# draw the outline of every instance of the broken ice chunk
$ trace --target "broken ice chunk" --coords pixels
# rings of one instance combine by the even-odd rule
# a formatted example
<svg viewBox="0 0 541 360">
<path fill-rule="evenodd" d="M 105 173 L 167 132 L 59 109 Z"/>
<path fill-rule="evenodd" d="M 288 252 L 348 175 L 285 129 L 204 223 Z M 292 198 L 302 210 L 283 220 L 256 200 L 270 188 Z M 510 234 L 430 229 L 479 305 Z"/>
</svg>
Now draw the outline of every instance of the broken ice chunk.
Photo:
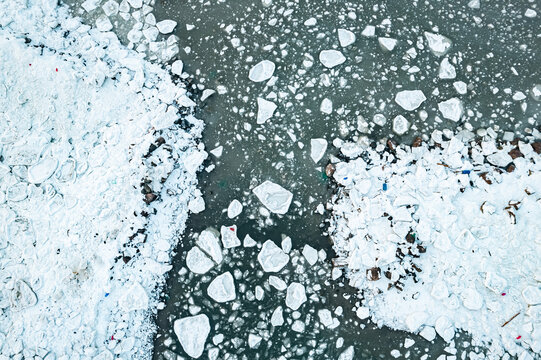
<svg viewBox="0 0 541 360">
<path fill-rule="evenodd" d="M 156 22 L 156 26 L 161 34 L 167 34 L 172 33 L 177 24 L 177 22 L 172 20 L 164 20 L 157 23 Z"/>
<path fill-rule="evenodd" d="M 281 214 L 287 213 L 293 197 L 293 194 L 279 185 L 274 183 L 270 181 L 266 181 L 253 189 L 253 192 L 263 204 L 267 209 L 274 213 Z"/>
<path fill-rule="evenodd" d="M 498 152 L 490 155 L 489 154 L 486 158 L 488 162 L 496 166 L 503 167 L 505 167 L 514 160 L 512 158 L 507 152 L 501 151 Z"/>
<path fill-rule="evenodd" d="M 303 303 L 307 301 L 307 299 L 305 291 L 305 287 L 301 284 L 297 282 L 293 282 L 288 286 L 287 291 L 286 298 L 285 302 L 287 306 L 293 310 L 297 310 Z"/>
<path fill-rule="evenodd" d="M 204 90 L 203 91 L 200 100 L 203 101 L 204 101 L 214 94 L 216 93 L 216 91 L 211 89 L 206 89 Z"/>
<path fill-rule="evenodd" d="M 184 351 L 192 358 L 198 358 L 202 355 L 208 335 L 210 332 L 210 326 L 208 318 L 205 314 L 200 314 L 195 316 L 187 317 L 174 321 L 174 331 L 179 340 Z"/>
<path fill-rule="evenodd" d="M 426 313 L 422 312 L 414 312 L 409 314 L 406 318 L 405 322 L 407 327 L 410 332 L 417 332 L 417 331 L 425 322 L 428 316 Z"/>
<path fill-rule="evenodd" d="M 235 225 L 227 227 L 222 225 L 221 229 L 221 240 L 223 244 L 224 248 L 228 249 L 229 248 L 237 247 L 241 245 L 241 242 L 239 238 L 238 240 L 237 233 L 237 229 L 236 225 Z"/>
<path fill-rule="evenodd" d="M 427 41 L 429 47 L 433 54 L 437 56 L 441 56 L 445 55 L 450 48 L 452 44 L 451 40 L 444 36 L 439 34 L 429 33 L 431 32 L 425 32 L 424 34 Z"/>
<path fill-rule="evenodd" d="M 354 43 L 356 39 L 356 37 L 354 33 L 348 30 L 344 29 L 338 29 L 338 36 L 340 44 L 342 47 L 346 47 Z"/>
<path fill-rule="evenodd" d="M 28 168 L 28 182 L 35 184 L 41 184 L 46 180 L 56 171 L 58 162 L 55 158 L 47 157 L 42 159 L 37 163 L 33 165 Z"/>
<path fill-rule="evenodd" d="M 186 256 L 186 265 L 191 272 L 198 274 L 204 274 L 208 272 L 214 266 L 214 262 L 208 257 L 206 255 L 201 249 L 196 246 L 189 250 Z"/>
<path fill-rule="evenodd" d="M 318 255 L 317 250 L 307 244 L 306 244 L 303 249 L 302 253 L 310 265 L 314 265 L 317 261 L 318 259 Z"/>
<path fill-rule="evenodd" d="M 126 312 L 137 310 L 146 310 L 148 306 L 148 296 L 144 288 L 138 283 L 133 283 L 129 289 L 125 291 L 122 297 L 118 301 L 119 306 Z"/>
<path fill-rule="evenodd" d="M 318 163 L 324 155 L 327 148 L 327 142 L 325 139 L 319 138 L 315 138 L 317 139 L 311 139 L 311 151 L 310 155 L 312 159 L 315 163 Z"/>
<path fill-rule="evenodd" d="M 283 314 L 283 310 L 281 306 L 278 306 L 273 312 L 271 316 L 271 322 L 272 326 L 282 326 L 284 323 Z"/>
<path fill-rule="evenodd" d="M 320 111 L 325 114 L 331 114 L 333 110 L 333 104 L 331 100 L 327 98 L 324 98 L 321 103 L 320 107 Z"/>
<path fill-rule="evenodd" d="M 539 287 L 533 286 L 528 286 L 522 290 L 522 295 L 525 301 L 528 306 L 537 306 L 541 305 L 541 290 Z"/>
<path fill-rule="evenodd" d="M 435 329 L 438 334 L 447 342 L 449 342 L 454 337 L 455 333 L 455 329 L 451 321 L 448 317 L 444 316 L 440 316 L 436 321 L 435 325 Z"/>
<path fill-rule="evenodd" d="M 404 110 L 411 111 L 417 109 L 426 99 L 424 93 L 420 90 L 406 90 L 396 93 L 395 99 L 396 103 L 401 106 Z"/>
<path fill-rule="evenodd" d="M 236 293 L 234 281 L 232 274 L 229 271 L 216 277 L 210 284 L 207 289 L 207 292 L 210 297 L 217 302 L 221 303 L 231 301 L 236 298 Z"/>
<path fill-rule="evenodd" d="M 406 133 L 408 131 L 410 124 L 406 118 L 401 115 L 397 115 L 393 120 L 393 131 L 398 135 L 402 135 Z"/>
<path fill-rule="evenodd" d="M 262 337 L 254 334 L 249 334 L 248 339 L 248 344 L 251 349 L 256 348 L 260 343 L 262 339 Z"/>
<path fill-rule="evenodd" d="M 272 275 L 270 276 L 269 277 L 269 285 L 270 285 L 277 289 L 278 291 L 282 291 L 286 289 L 287 288 L 287 284 L 281 279 L 276 276 Z"/>
<path fill-rule="evenodd" d="M 186 170 L 189 174 L 194 175 L 195 175 L 199 167 L 208 156 L 208 154 L 204 151 L 195 151 L 186 157 L 185 157 L 183 162 Z"/>
<path fill-rule="evenodd" d="M 195 198 L 191 199 L 189 203 L 188 204 L 188 209 L 193 213 L 199 213 L 205 210 L 205 204 L 204 200 L 202 196 L 196 196 Z"/>
<path fill-rule="evenodd" d="M 353 360 L 355 356 L 354 348 L 353 346 L 349 346 L 348 348 L 339 355 L 338 360 Z"/>
<path fill-rule="evenodd" d="M 461 100 L 457 98 L 452 98 L 438 104 L 438 108 L 444 118 L 457 122 L 459 121 L 462 116 L 463 112 L 463 105 Z"/>
<path fill-rule="evenodd" d="M 444 58 L 441 63 L 439 69 L 439 78 L 444 79 L 454 79 L 456 76 L 456 71 L 454 66 L 449 62 L 448 58 Z"/>
<path fill-rule="evenodd" d="M 397 40 L 392 38 L 386 37 L 381 37 L 377 39 L 382 49 L 389 52 L 393 51 L 397 44 Z"/>
<path fill-rule="evenodd" d="M 243 246 L 246 247 L 253 247 L 257 245 L 257 244 L 253 238 L 248 234 L 247 234 L 244 239 L 243 242 Z"/>
<path fill-rule="evenodd" d="M 324 50 L 320 52 L 319 57 L 320 62 L 326 67 L 328 68 L 332 68 L 341 64 L 345 62 L 347 60 L 346 59 L 340 51 L 336 50 Z"/>
<path fill-rule="evenodd" d="M 183 69 L 183 61 L 181 60 L 176 60 L 171 66 L 171 72 L 174 74 L 179 76 L 182 75 Z"/>
<path fill-rule="evenodd" d="M 243 210 L 243 206 L 238 200 L 234 199 L 230 204 L 227 210 L 227 214 L 228 218 L 232 219 L 239 215 L 242 211 Z"/>
<path fill-rule="evenodd" d="M 266 100 L 262 98 L 257 98 L 258 109 L 257 116 L 257 124 L 262 124 L 266 122 L 267 120 L 273 116 L 275 110 L 276 110 L 277 106 L 274 102 Z"/>
<path fill-rule="evenodd" d="M 222 250 L 218 238 L 215 234 L 216 230 L 211 230 L 207 229 L 202 231 L 197 240 L 197 245 L 213 259 L 217 264 L 221 263 L 223 259 Z"/>
<path fill-rule="evenodd" d="M 360 307 L 356 310 L 356 314 L 358 318 L 363 320 L 364 319 L 368 318 L 370 314 L 369 308 L 367 307 Z"/>
<path fill-rule="evenodd" d="M 458 82 L 454 82 L 453 85 L 455 89 L 459 94 L 463 95 L 467 93 L 467 84 L 462 81 L 456 81 Z"/>
<path fill-rule="evenodd" d="M 104 14 L 103 14 L 96 19 L 95 23 L 98 30 L 104 32 L 109 31 L 114 28 L 108 17 Z"/>
<path fill-rule="evenodd" d="M 263 60 L 251 68 L 249 72 L 249 80 L 256 82 L 261 82 L 267 80 L 271 78 L 274 72 L 275 68 L 275 64 L 268 60 Z"/>
<path fill-rule="evenodd" d="M 362 32 L 361 35 L 367 37 L 374 37 L 375 35 L 375 26 L 371 25 L 367 25 Z"/>
<path fill-rule="evenodd" d="M 289 256 L 271 240 L 267 240 L 263 245 L 261 250 L 258 256 L 258 260 L 262 267 L 265 272 L 277 272 L 281 270 L 289 261 Z"/>
</svg>

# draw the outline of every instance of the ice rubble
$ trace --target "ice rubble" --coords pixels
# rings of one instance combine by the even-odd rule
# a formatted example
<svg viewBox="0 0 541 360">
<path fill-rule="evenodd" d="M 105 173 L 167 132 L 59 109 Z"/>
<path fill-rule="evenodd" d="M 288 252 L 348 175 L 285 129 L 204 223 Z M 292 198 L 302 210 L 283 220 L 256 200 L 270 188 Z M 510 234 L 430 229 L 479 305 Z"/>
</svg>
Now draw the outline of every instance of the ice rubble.
<svg viewBox="0 0 541 360">
<path fill-rule="evenodd" d="M 418 144 L 414 147 L 400 146 L 391 154 L 381 146 L 376 150 L 367 149 L 362 158 L 337 163 L 334 178 L 342 187 L 333 200 L 330 231 L 338 257 L 335 262 L 345 264 L 350 283 L 361 290 L 364 298 L 361 318 L 370 315 L 377 324 L 418 333 L 430 340 L 438 335 L 448 342 L 460 328 L 472 334 L 475 345 L 489 346 L 491 356 L 498 359 L 504 351 L 527 358 L 541 352 L 540 290 L 541 246 L 539 219 L 541 215 L 541 166 L 541 143 L 530 144 L 522 142 L 496 144 L 490 137 L 477 144 L 472 133 L 462 132 L 446 142 L 435 132 L 432 137 L 438 140 L 439 147 Z"/>
<path fill-rule="evenodd" d="M 150 358 L 154 326 L 149 319 L 157 310 L 158 298 L 165 274 L 170 268 L 170 254 L 186 221 L 188 203 L 194 199 L 197 167 L 188 160 L 191 153 L 203 154 L 204 148 L 196 143 L 202 132 L 202 122 L 189 115 L 183 116 L 191 130 L 184 130 L 175 124 L 181 104 L 191 106 L 186 89 L 173 83 L 170 76 L 159 66 L 143 60 L 141 55 L 122 46 L 114 34 L 100 31 L 109 28 L 108 23 L 96 30 L 69 16 L 65 8 L 56 6 L 56 1 L 20 2 L 0 1 L 0 84 L 5 90 L 0 96 L 3 120 L 0 124 L 0 215 L 2 222 L 0 241 L 0 333 L 6 336 L 0 345 L 2 354 L 10 358 L 48 358 L 65 359 L 82 358 L 111 359 L 115 356 L 126 358 Z M 111 3 L 106 11 L 117 11 Z"/>
<path fill-rule="evenodd" d="M 451 98 L 451 99 L 438 103 L 438 109 L 442 114 L 444 118 L 451 120 L 455 122 L 458 122 L 462 116 L 464 111 L 462 101 L 457 98 Z"/>
<path fill-rule="evenodd" d="M 315 139 L 311 139 L 311 146 L 310 155 L 312 159 L 315 163 L 318 163 L 323 157 L 326 151 L 328 145 L 326 140 L 321 138 L 317 138 Z"/>
</svg>

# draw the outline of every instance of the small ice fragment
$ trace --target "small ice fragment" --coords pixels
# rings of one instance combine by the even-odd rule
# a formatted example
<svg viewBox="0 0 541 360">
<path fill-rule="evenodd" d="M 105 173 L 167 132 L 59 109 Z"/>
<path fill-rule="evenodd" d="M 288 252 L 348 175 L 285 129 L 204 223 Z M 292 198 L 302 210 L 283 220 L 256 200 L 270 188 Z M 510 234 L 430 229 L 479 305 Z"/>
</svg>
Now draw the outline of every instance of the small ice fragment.
<svg viewBox="0 0 541 360">
<path fill-rule="evenodd" d="M 282 326 L 284 323 L 283 314 L 283 310 L 281 306 L 278 306 L 273 312 L 271 316 L 271 325 L 276 327 L 277 326 Z"/>
<path fill-rule="evenodd" d="M 467 93 L 467 84 L 462 81 L 457 81 L 453 83 L 453 85 L 455 89 L 459 94 L 463 95 Z"/>
<path fill-rule="evenodd" d="M 276 276 L 272 275 L 270 276 L 269 277 L 269 285 L 270 285 L 277 289 L 278 291 L 282 291 L 286 289 L 287 288 L 287 284 L 281 279 Z"/>
<path fill-rule="evenodd" d="M 161 34 L 168 34 L 172 32 L 177 25 L 177 22 L 172 20 L 164 20 L 157 23 L 156 22 L 156 26 Z"/>
<path fill-rule="evenodd" d="M 522 296 L 524 300 L 528 306 L 539 306 L 541 303 L 541 290 L 538 286 L 529 286 L 525 287 L 522 292 Z"/>
<path fill-rule="evenodd" d="M 424 35 L 428 42 L 428 45 L 433 54 L 437 56 L 441 56 L 445 55 L 450 48 L 452 44 L 451 40 L 444 36 L 439 34 L 429 33 L 431 32 L 425 32 Z"/>
<path fill-rule="evenodd" d="M 414 340 L 410 338 L 406 338 L 404 341 L 404 348 L 408 349 L 409 348 L 415 344 L 415 341 Z"/>
<path fill-rule="evenodd" d="M 223 146 L 219 146 L 209 152 L 215 156 L 215 157 L 220 158 L 222 156 L 223 150 Z"/>
<path fill-rule="evenodd" d="M 519 91 L 512 96 L 512 99 L 515 101 L 521 101 L 525 99 L 526 97 L 526 96 L 523 92 Z"/>
<path fill-rule="evenodd" d="M 277 272 L 281 270 L 289 261 L 289 256 L 271 240 L 267 240 L 263 245 L 259 254 L 258 255 L 258 260 L 262 267 L 265 272 Z"/>
<path fill-rule="evenodd" d="M 310 155 L 312 159 L 315 163 L 317 163 L 321 160 L 324 155 L 328 145 L 326 140 L 321 138 L 314 138 L 316 139 L 311 139 L 311 151 Z"/>
<path fill-rule="evenodd" d="M 419 334 L 428 341 L 430 341 L 434 340 L 436 336 L 436 332 L 434 328 L 430 326 L 425 326 L 420 332 Z"/>
<path fill-rule="evenodd" d="M 113 29 L 113 26 L 108 17 L 104 14 L 103 14 L 96 19 L 95 23 L 98 30 L 104 32 L 109 31 Z"/>
<path fill-rule="evenodd" d="M 363 320 L 369 317 L 370 313 L 369 308 L 367 307 L 360 307 L 356 310 L 356 314 L 358 318 Z"/>
<path fill-rule="evenodd" d="M 438 103 L 438 108 L 444 118 L 457 122 L 459 121 L 462 116 L 463 112 L 463 105 L 461 100 L 457 98 L 451 98 L 451 99 Z"/>
<path fill-rule="evenodd" d="M 243 246 L 246 247 L 253 247 L 257 245 L 256 241 L 248 234 L 247 234 L 244 239 L 243 242 Z"/>
<path fill-rule="evenodd" d="M 353 346 L 349 346 L 348 348 L 339 355 L 338 360 L 353 360 L 355 356 L 354 348 Z"/>
<path fill-rule="evenodd" d="M 332 313 L 327 309 L 322 309 L 318 310 L 318 316 L 321 323 L 323 325 L 326 327 L 328 327 L 332 326 L 333 322 L 333 320 Z"/>
<path fill-rule="evenodd" d="M 387 121 L 386 117 L 382 114 L 375 114 L 373 118 L 373 121 L 376 125 L 383 126 L 385 125 Z"/>
<path fill-rule="evenodd" d="M 365 37 L 374 37 L 375 35 L 375 26 L 371 25 L 367 25 L 362 32 L 361 35 Z"/>
<path fill-rule="evenodd" d="M 481 295 L 473 288 L 468 288 L 463 291 L 460 295 L 462 299 L 463 303 L 463 304 L 467 309 L 472 310 L 480 310 L 483 305 L 483 299 Z"/>
<path fill-rule="evenodd" d="M 474 242 L 475 242 L 475 239 L 471 232 L 467 229 L 466 228 L 455 240 L 455 246 L 463 250 L 469 250 Z"/>
<path fill-rule="evenodd" d="M 228 218 L 232 219 L 239 215 L 242 211 L 243 209 L 243 205 L 236 199 L 234 199 L 230 204 L 228 208 L 227 213 Z"/>
<path fill-rule="evenodd" d="M 287 236 L 283 238 L 281 242 L 281 246 L 283 251 L 288 254 L 291 251 L 292 247 L 292 242 L 290 237 L 288 236 Z"/>
<path fill-rule="evenodd" d="M 398 41 L 395 39 L 387 37 L 381 37 L 377 39 L 382 49 L 389 52 L 393 51 L 393 50 L 396 46 Z"/>
<path fill-rule="evenodd" d="M 200 314 L 195 316 L 187 317 L 174 321 L 174 331 L 184 351 L 192 358 L 199 358 L 203 353 L 208 335 L 210 332 L 210 326 L 208 317 L 204 314 Z"/>
<path fill-rule="evenodd" d="M 249 72 L 249 80 L 256 82 L 261 82 L 267 80 L 271 78 L 274 72 L 275 68 L 275 64 L 268 60 L 263 60 L 251 68 Z"/>
<path fill-rule="evenodd" d="M 307 301 L 306 293 L 305 292 L 305 288 L 301 283 L 293 282 L 288 286 L 287 291 L 286 298 L 285 302 L 287 306 L 293 310 L 297 310 L 303 303 Z"/>
<path fill-rule="evenodd" d="M 331 100 L 327 98 L 324 98 L 321 103 L 320 107 L 320 111 L 325 114 L 331 114 L 333 110 L 333 104 Z"/>
<path fill-rule="evenodd" d="M 420 90 L 404 90 L 397 93 L 395 97 L 395 102 L 399 105 L 405 110 L 410 111 L 417 109 L 426 99 L 424 93 Z"/>
<path fill-rule="evenodd" d="M 109 17 L 117 14 L 119 9 L 119 5 L 116 1 L 112 0 L 108 0 L 104 5 L 102 5 L 103 12 L 104 10 L 105 15 Z"/>
<path fill-rule="evenodd" d="M 25 281 L 21 280 L 17 280 L 15 283 L 11 292 L 10 300 L 11 304 L 11 310 L 17 312 L 26 309 L 35 305 L 38 300 L 36 295 L 32 289 Z"/>
<path fill-rule="evenodd" d="M 537 12 L 535 10 L 531 9 L 527 9 L 524 14 L 525 17 L 530 18 L 535 18 L 537 16 Z"/>
<path fill-rule="evenodd" d="M 408 131 L 410 124 L 406 118 L 401 115 L 397 115 L 393 120 L 393 131 L 398 135 L 402 135 L 406 133 Z"/>
<path fill-rule="evenodd" d="M 176 75 L 180 76 L 182 74 L 183 70 L 183 61 L 181 60 L 176 60 L 171 66 L 171 72 Z"/>
<path fill-rule="evenodd" d="M 207 230 L 202 231 L 199 236 L 196 242 L 199 247 L 212 258 L 212 260 L 218 264 L 221 263 L 223 259 L 222 250 L 219 240 L 215 233 L 215 230 Z"/>
<path fill-rule="evenodd" d="M 397 358 L 401 356 L 401 354 L 399 350 L 395 349 L 394 349 L 392 350 L 391 350 L 390 354 L 393 358 Z"/>
<path fill-rule="evenodd" d="M 189 201 L 188 206 L 189 211 L 195 214 L 199 213 L 205 210 L 205 202 L 202 196 L 196 196 L 196 197 Z"/>
<path fill-rule="evenodd" d="M 281 214 L 287 213 L 293 197 L 293 194 L 279 185 L 274 183 L 270 181 L 266 181 L 253 189 L 253 192 L 263 204 L 267 209 L 274 213 Z"/>
<path fill-rule="evenodd" d="M 352 44 L 356 41 L 356 37 L 354 33 L 348 30 L 344 29 L 338 29 L 338 36 L 340 44 L 342 47 L 346 47 Z"/>
<path fill-rule="evenodd" d="M 317 21 L 317 19 L 313 17 L 308 19 L 304 22 L 305 27 L 306 26 L 312 26 L 316 25 Z"/>
<path fill-rule="evenodd" d="M 249 334 L 248 339 L 248 344 L 251 349 L 256 348 L 260 343 L 262 339 L 262 337 L 258 335 L 253 334 Z"/>
<path fill-rule="evenodd" d="M 258 97 L 257 100 L 258 107 L 257 118 L 257 124 L 262 124 L 266 122 L 267 120 L 273 116 L 275 110 L 276 110 L 277 106 L 274 102 L 263 99 Z"/>
<path fill-rule="evenodd" d="M 442 79 L 454 79 L 456 76 L 456 71 L 454 65 L 453 65 L 449 62 L 448 58 L 444 58 L 440 64 L 439 71 L 439 78 Z"/>
<path fill-rule="evenodd" d="M 336 50 L 324 50 L 320 52 L 319 57 L 320 62 L 326 67 L 328 68 L 332 68 L 341 64 L 345 62 L 347 60 L 344 56 L 340 51 Z"/>
<path fill-rule="evenodd" d="M 303 249 L 302 253 L 310 265 L 314 265 L 317 261 L 318 259 L 318 255 L 317 250 L 310 246 L 311 245 L 306 244 Z"/>
<path fill-rule="evenodd" d="M 212 89 L 206 89 L 204 90 L 203 91 L 200 100 L 203 101 L 204 101 L 214 94 L 216 93 L 216 91 Z"/>
<path fill-rule="evenodd" d="M 189 174 L 194 175 L 195 175 L 200 166 L 203 162 L 208 156 L 208 154 L 204 151 L 194 151 L 189 155 L 185 157 L 183 162 L 186 170 Z"/>
<path fill-rule="evenodd" d="M 47 180 L 57 169 L 58 161 L 51 157 L 47 157 L 42 159 L 37 163 L 33 165 L 28 168 L 28 182 L 35 184 L 40 184 Z"/>
<path fill-rule="evenodd" d="M 198 274 L 204 274 L 208 272 L 214 265 L 214 263 L 199 247 L 195 246 L 187 252 L 186 259 L 186 265 L 191 272 Z"/>
<path fill-rule="evenodd" d="M 236 293 L 234 281 L 232 274 L 230 272 L 226 272 L 216 277 L 210 284 L 207 289 L 207 292 L 210 297 L 217 302 L 221 303 L 231 301 L 236 298 Z"/>
<path fill-rule="evenodd" d="M 238 240 L 237 233 L 237 229 L 236 225 L 232 225 L 234 226 L 222 226 L 221 229 L 221 240 L 223 244 L 224 248 L 228 249 L 229 248 L 237 247 L 241 245 L 241 242 L 239 238 Z"/>
<path fill-rule="evenodd" d="M 141 8 L 143 4 L 142 0 L 127 0 L 131 7 L 137 9 Z"/>
<path fill-rule="evenodd" d="M 408 315 L 407 316 L 405 322 L 407 327 L 410 332 L 417 332 L 417 331 L 424 323 L 428 316 L 426 313 L 422 312 L 413 312 Z"/>
<path fill-rule="evenodd" d="M 479 9 L 480 7 L 480 0 L 472 0 L 468 3 L 468 7 L 470 7 L 472 9 Z"/>
</svg>

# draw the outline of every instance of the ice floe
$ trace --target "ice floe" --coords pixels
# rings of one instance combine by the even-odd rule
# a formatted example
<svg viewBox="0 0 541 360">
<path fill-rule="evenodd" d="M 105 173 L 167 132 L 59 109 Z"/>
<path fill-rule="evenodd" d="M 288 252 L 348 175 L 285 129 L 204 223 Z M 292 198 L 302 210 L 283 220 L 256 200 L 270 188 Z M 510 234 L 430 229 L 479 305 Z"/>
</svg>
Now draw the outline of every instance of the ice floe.
<svg viewBox="0 0 541 360">
<path fill-rule="evenodd" d="M 289 261 L 289 256 L 271 240 L 267 240 L 263 245 L 259 253 L 257 258 L 262 267 L 265 272 L 279 272 Z"/>
<path fill-rule="evenodd" d="M 319 57 L 320 62 L 326 67 L 328 68 L 332 68 L 337 66 L 345 62 L 346 60 L 345 56 L 339 51 L 337 50 L 324 50 L 320 52 Z"/>
<path fill-rule="evenodd" d="M 207 289 L 208 296 L 214 300 L 221 303 L 231 301 L 236 298 L 236 293 L 234 281 L 232 274 L 230 272 L 226 272 L 216 277 L 209 285 Z"/>
<path fill-rule="evenodd" d="M 249 72 L 249 80 L 256 82 L 262 82 L 271 78 L 274 73 L 275 69 L 275 64 L 271 61 L 267 60 L 263 60 L 252 67 Z"/>
<path fill-rule="evenodd" d="M 418 108 L 426 99 L 424 93 L 420 90 L 404 90 L 397 93 L 395 97 L 395 102 L 399 105 L 404 109 L 408 111 L 412 111 Z"/>
<path fill-rule="evenodd" d="M 195 316 L 187 317 L 175 320 L 174 325 L 174 331 L 184 351 L 192 358 L 199 358 L 203 353 L 206 341 L 211 329 L 208 317 L 204 314 L 200 314 Z"/>
<path fill-rule="evenodd" d="M 283 214 L 287 213 L 293 197 L 293 194 L 279 185 L 270 181 L 266 181 L 261 184 L 253 189 L 252 191 L 266 208 L 271 212 L 279 214 Z"/>
</svg>

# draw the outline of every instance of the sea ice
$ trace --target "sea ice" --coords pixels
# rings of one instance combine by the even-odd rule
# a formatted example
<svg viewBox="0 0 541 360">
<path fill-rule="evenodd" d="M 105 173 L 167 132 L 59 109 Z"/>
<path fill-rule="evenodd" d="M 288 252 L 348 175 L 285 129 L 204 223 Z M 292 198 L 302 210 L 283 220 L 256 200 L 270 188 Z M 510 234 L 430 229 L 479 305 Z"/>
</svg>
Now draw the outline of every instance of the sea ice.
<svg viewBox="0 0 541 360">
<path fill-rule="evenodd" d="M 192 358 L 199 358 L 203 353 L 206 341 L 211 329 L 208 317 L 204 314 L 200 314 L 198 315 L 179 319 L 174 322 L 174 331 L 184 351 Z"/>
<path fill-rule="evenodd" d="M 279 272 L 289 261 L 289 256 L 271 240 L 267 240 L 263 245 L 258 256 L 258 260 L 262 267 L 265 272 Z"/>
<path fill-rule="evenodd" d="M 183 71 L 183 67 L 184 65 L 182 60 L 175 60 L 171 66 L 171 72 L 174 74 L 179 76 L 182 75 Z"/>
<path fill-rule="evenodd" d="M 463 105 L 461 100 L 457 98 L 451 98 L 451 99 L 438 103 L 438 108 L 444 118 L 451 120 L 455 122 L 458 122 L 462 116 L 463 112 Z"/>
<path fill-rule="evenodd" d="M 446 54 L 450 48 L 452 44 L 451 40 L 444 36 L 439 34 L 429 33 L 431 32 L 425 32 L 424 34 L 427 41 L 430 49 L 434 55 L 438 56 L 442 56 Z"/>
<path fill-rule="evenodd" d="M 317 261 L 318 259 L 318 255 L 317 250 L 310 246 L 311 245 L 306 244 L 303 249 L 302 253 L 305 258 L 310 265 L 314 265 Z"/>
<path fill-rule="evenodd" d="M 268 210 L 274 213 L 281 214 L 287 213 L 293 197 L 293 194 L 279 185 L 270 181 L 266 181 L 261 184 L 253 189 L 252 191 Z"/>
<path fill-rule="evenodd" d="M 199 236 L 197 240 L 197 244 L 205 253 L 209 255 L 216 264 L 220 264 L 222 262 L 223 258 L 221 246 L 218 238 L 216 234 L 215 235 L 215 230 L 211 230 L 207 229 L 202 231 Z"/>
<path fill-rule="evenodd" d="M 222 226 L 220 231 L 221 235 L 221 240 L 223 244 L 224 248 L 228 249 L 230 248 L 237 247 L 241 245 L 241 241 L 240 240 L 237 236 L 237 228 L 236 224 L 231 226 Z"/>
<path fill-rule="evenodd" d="M 319 138 L 315 138 L 317 139 L 311 139 L 311 150 L 310 155 L 312 159 L 315 163 L 317 163 L 321 160 L 324 155 L 327 148 L 327 142 L 325 139 Z"/>
<path fill-rule="evenodd" d="M 439 69 L 439 78 L 444 79 L 455 79 L 456 77 L 456 71 L 454 66 L 450 63 L 448 58 L 444 58 L 441 63 Z"/>
<path fill-rule="evenodd" d="M 398 41 L 396 39 L 385 37 L 381 37 L 377 39 L 382 49 L 389 52 L 393 51 L 396 46 Z"/>
<path fill-rule="evenodd" d="M 395 97 L 396 103 L 401 106 L 404 110 L 411 111 L 417 109 L 426 99 L 424 93 L 420 90 L 404 90 L 397 93 Z"/>
<path fill-rule="evenodd" d="M 353 346 L 349 346 L 348 348 L 339 355 L 338 360 L 353 360 L 355 356 L 354 348 Z"/>
<path fill-rule="evenodd" d="M 331 114 L 333 110 L 333 104 L 331 100 L 327 98 L 324 98 L 321 103 L 320 106 L 320 111 L 325 114 Z"/>
<path fill-rule="evenodd" d="M 271 316 L 271 325 L 276 327 L 277 326 L 282 326 L 284 323 L 283 312 L 283 308 L 280 306 L 278 306 L 273 312 Z"/>
<path fill-rule="evenodd" d="M 276 276 L 272 275 L 270 276 L 269 277 L 269 285 L 270 285 L 277 289 L 278 291 L 282 291 L 286 289 L 287 288 L 287 284 L 281 279 Z"/>
<path fill-rule="evenodd" d="M 189 270 L 197 274 L 204 274 L 208 272 L 214 266 L 214 262 L 199 248 L 195 246 L 187 252 L 186 259 L 186 265 Z"/>
<path fill-rule="evenodd" d="M 251 68 L 249 72 L 249 80 L 256 82 L 262 82 L 271 78 L 274 72 L 275 68 L 275 64 L 268 60 L 263 60 Z"/>
<path fill-rule="evenodd" d="M 344 29 L 338 29 L 338 36 L 340 44 L 342 47 L 346 47 L 352 44 L 356 41 L 356 37 L 354 33 L 348 30 Z"/>
<path fill-rule="evenodd" d="M 178 23 L 172 20 L 164 20 L 157 23 L 156 22 L 156 26 L 160 33 L 164 34 L 168 34 L 172 32 L 174 32 L 173 31 L 177 24 Z"/>
<path fill-rule="evenodd" d="M 326 67 L 328 68 L 332 68 L 341 64 L 345 62 L 347 60 L 344 56 L 340 51 L 336 50 L 324 50 L 320 52 L 319 57 L 320 62 Z"/>
<path fill-rule="evenodd" d="M 274 102 L 263 99 L 258 97 L 257 100 L 258 108 L 257 117 L 257 121 L 256 119 L 257 124 L 262 124 L 272 117 L 277 107 L 277 106 Z"/>
<path fill-rule="evenodd" d="M 303 303 L 307 301 L 307 299 L 304 285 L 297 282 L 292 282 L 287 289 L 286 298 L 285 302 L 287 306 L 293 310 L 297 310 Z"/>
<path fill-rule="evenodd" d="M 227 212 L 227 214 L 228 218 L 232 219 L 240 215 L 243 209 L 243 205 L 236 199 L 234 199 L 230 204 L 228 207 Z"/>
<path fill-rule="evenodd" d="M 234 281 L 232 274 L 230 272 L 226 272 L 216 277 L 209 285 L 207 289 L 208 295 L 214 300 L 221 303 L 231 301 L 236 298 L 236 293 Z"/>
<path fill-rule="evenodd" d="M 410 124 L 408 120 L 403 116 L 401 115 L 397 115 L 393 120 L 393 131 L 398 135 L 402 135 L 406 133 L 409 129 Z"/>
<path fill-rule="evenodd" d="M 361 35 L 367 37 L 374 37 L 375 35 L 375 26 L 371 25 L 367 25 L 362 32 Z"/>
<path fill-rule="evenodd" d="M 56 171 L 58 162 L 56 159 L 49 157 L 45 157 L 37 163 L 33 165 L 28 168 L 28 180 L 30 183 L 37 184 L 43 183 L 45 181 Z"/>
</svg>

